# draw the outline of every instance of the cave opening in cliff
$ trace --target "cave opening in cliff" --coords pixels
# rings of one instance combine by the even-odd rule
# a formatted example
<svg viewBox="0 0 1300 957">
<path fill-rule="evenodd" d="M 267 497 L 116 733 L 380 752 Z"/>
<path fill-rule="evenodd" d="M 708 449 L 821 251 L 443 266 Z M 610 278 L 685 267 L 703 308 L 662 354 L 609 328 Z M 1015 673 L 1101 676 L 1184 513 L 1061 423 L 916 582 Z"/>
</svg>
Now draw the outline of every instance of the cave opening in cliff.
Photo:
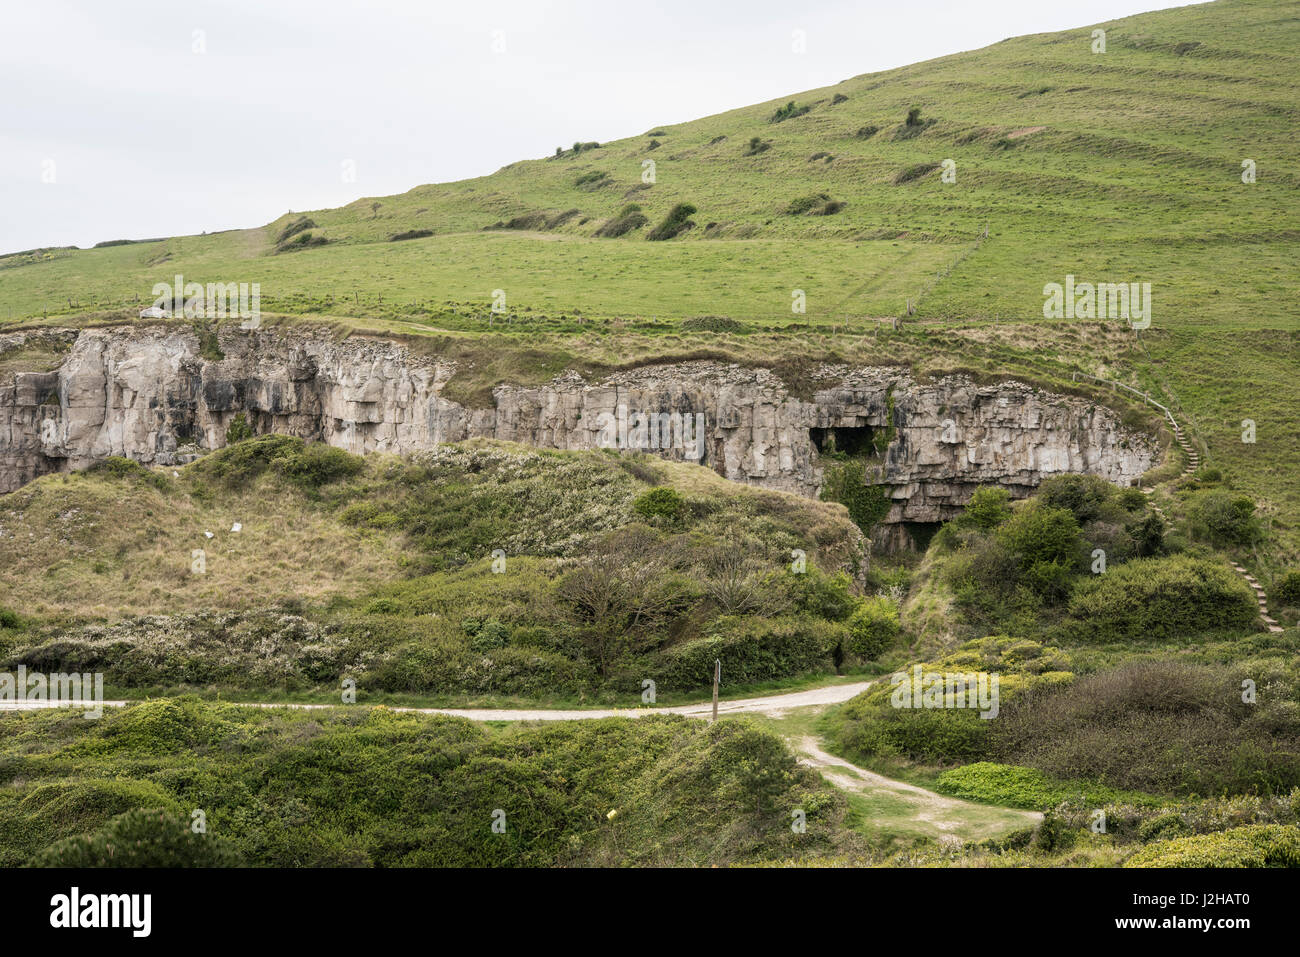
<svg viewBox="0 0 1300 957">
<path fill-rule="evenodd" d="M 919 552 L 925 552 L 934 536 L 943 526 L 943 522 L 907 522 L 904 527 L 912 549 Z"/>
<path fill-rule="evenodd" d="M 843 426 L 839 427 L 815 428 L 810 429 L 810 437 L 819 454 L 824 455 L 840 454 L 849 457 L 870 456 L 876 454 L 876 429 L 870 426 Z"/>
</svg>

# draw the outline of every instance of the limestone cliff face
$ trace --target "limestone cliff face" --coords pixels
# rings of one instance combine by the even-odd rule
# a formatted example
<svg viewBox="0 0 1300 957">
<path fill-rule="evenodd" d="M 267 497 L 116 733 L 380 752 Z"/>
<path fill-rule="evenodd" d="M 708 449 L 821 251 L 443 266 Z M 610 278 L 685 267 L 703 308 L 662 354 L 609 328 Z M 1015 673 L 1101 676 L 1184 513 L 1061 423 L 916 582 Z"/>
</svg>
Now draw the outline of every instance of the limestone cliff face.
<svg viewBox="0 0 1300 957">
<path fill-rule="evenodd" d="M 959 376 L 921 384 L 897 369 L 824 368 L 817 374 L 812 402 L 792 396 L 777 376 L 765 370 L 713 362 L 647 366 L 591 383 L 572 373 L 543 386 L 498 386 L 491 409 L 469 409 L 441 396 L 455 364 L 413 354 L 398 343 L 361 336 L 338 340 L 292 332 L 234 330 L 220 334 L 221 359 L 205 357 L 194 332 L 160 327 L 0 335 L 0 354 L 23 346 L 29 336 L 62 336 L 72 344 L 56 371 L 18 372 L 0 381 L 0 491 L 10 491 L 43 473 L 81 468 L 112 454 L 156 465 L 179 464 L 221 445 L 233 417 L 242 411 L 256 431 L 291 434 L 357 451 L 411 452 L 476 436 L 557 449 L 637 448 L 711 467 L 729 479 L 815 497 L 824 477 L 819 455 L 830 446 L 867 455 L 867 480 L 887 486 L 893 503 L 886 523 L 937 522 L 953 516 L 980 484 L 999 483 L 1025 496 L 1045 477 L 1062 472 L 1087 472 L 1127 486 L 1153 465 L 1158 450 L 1150 437 L 1124 429 L 1110 409 L 1010 382 L 981 386 Z"/>
</svg>

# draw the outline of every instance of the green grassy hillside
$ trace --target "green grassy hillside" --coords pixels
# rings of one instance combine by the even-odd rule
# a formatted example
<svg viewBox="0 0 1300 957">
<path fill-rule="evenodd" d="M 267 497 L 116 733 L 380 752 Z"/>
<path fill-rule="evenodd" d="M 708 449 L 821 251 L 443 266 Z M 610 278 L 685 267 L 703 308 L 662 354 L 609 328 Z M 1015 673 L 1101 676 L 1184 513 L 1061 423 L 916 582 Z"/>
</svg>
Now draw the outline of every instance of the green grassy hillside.
<svg viewBox="0 0 1300 957">
<path fill-rule="evenodd" d="M 487 302 L 496 287 L 519 309 L 670 317 L 718 313 L 788 322 L 791 288 L 808 292 L 809 321 L 901 314 L 906 297 L 920 303 L 921 317 L 1033 319 L 1041 315 L 1042 285 L 1066 275 L 1153 283 L 1157 326 L 1296 327 L 1294 262 L 1300 237 L 1294 205 L 1300 18 L 1286 0 L 1222 0 L 1105 23 L 1106 52 L 1093 52 L 1092 27 L 1020 38 L 689 122 L 670 124 L 636 137 L 512 164 L 489 176 L 358 201 L 340 209 L 296 212 L 258 229 L 83 251 L 59 250 L 8 258 L 0 277 L 5 319 L 117 306 L 180 271 L 193 280 L 260 281 L 268 309 L 349 314 L 414 303 Z M 695 205 L 694 228 L 669 244 L 646 243 L 646 233 L 680 202 Z M 597 235 L 629 203 L 638 203 L 648 223 L 614 240 Z M 277 239 L 304 216 L 313 224 L 286 242 L 307 234 L 328 244 L 277 253 Z M 1258 163 L 1257 183 L 1240 181 L 1244 159 Z M 955 183 L 941 182 L 943 160 L 955 161 Z M 654 185 L 641 182 L 646 161 L 654 161 Z M 415 230 L 433 235 L 394 243 L 392 238 Z M 972 252 L 985 226 L 991 239 Z M 776 119 L 787 102 L 797 115 Z M 844 207 L 826 216 L 828 200 Z"/>
</svg>

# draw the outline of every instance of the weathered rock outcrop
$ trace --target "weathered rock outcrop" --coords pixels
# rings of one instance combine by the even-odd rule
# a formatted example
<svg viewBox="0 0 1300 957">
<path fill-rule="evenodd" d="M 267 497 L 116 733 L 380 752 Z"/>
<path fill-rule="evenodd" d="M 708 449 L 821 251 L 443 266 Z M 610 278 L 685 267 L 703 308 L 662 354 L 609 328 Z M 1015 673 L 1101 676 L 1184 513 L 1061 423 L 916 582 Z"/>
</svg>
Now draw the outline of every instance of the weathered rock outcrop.
<svg viewBox="0 0 1300 957">
<path fill-rule="evenodd" d="M 777 375 L 762 369 L 706 361 L 643 367 L 591 383 L 572 373 L 543 386 L 501 385 L 494 392 L 494 408 L 470 409 L 441 396 L 455 363 L 415 355 L 396 342 L 359 336 L 341 340 L 275 331 L 223 331 L 219 343 L 223 358 L 204 357 L 196 334 L 183 329 L 122 327 L 65 333 L 73 343 L 55 371 L 20 372 L 0 384 L 0 491 L 10 491 L 42 473 L 81 468 L 112 454 L 158 465 L 177 464 L 223 444 L 232 419 L 242 411 L 256 431 L 292 434 L 361 452 L 409 452 L 479 436 L 556 449 L 639 448 L 708 465 L 727 478 L 814 496 L 824 478 L 818 446 L 865 451 L 868 481 L 888 486 L 892 504 L 886 523 L 937 522 L 953 516 L 980 484 L 999 483 L 1023 497 L 1045 477 L 1062 472 L 1089 472 L 1127 486 L 1153 465 L 1157 449 L 1150 437 L 1123 428 L 1114 412 L 1081 399 L 1050 394 L 1013 382 L 979 386 L 959 376 L 921 384 L 897 369 L 824 368 L 817 374 L 812 402 L 792 396 Z M 23 346 L 25 333 L 0 337 L 0 353 Z"/>
</svg>

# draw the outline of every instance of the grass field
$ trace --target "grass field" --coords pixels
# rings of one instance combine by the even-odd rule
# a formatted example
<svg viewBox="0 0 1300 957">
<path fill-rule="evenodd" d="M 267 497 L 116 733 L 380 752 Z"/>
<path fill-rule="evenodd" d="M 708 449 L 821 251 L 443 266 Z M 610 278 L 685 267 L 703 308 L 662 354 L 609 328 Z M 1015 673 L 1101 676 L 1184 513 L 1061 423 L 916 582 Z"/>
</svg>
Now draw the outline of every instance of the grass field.
<svg viewBox="0 0 1300 957">
<path fill-rule="evenodd" d="M 295 212 L 261 228 L 85 251 L 56 250 L 0 259 L 0 317 L 6 321 L 124 304 L 180 271 L 193 281 L 260 281 L 268 308 L 304 313 L 332 297 L 338 313 L 452 299 L 487 302 L 497 287 L 517 309 L 672 317 L 712 313 L 780 321 L 790 316 L 790 290 L 806 289 L 810 315 L 827 319 L 902 314 L 908 297 L 920 304 L 919 316 L 1033 318 L 1041 314 L 1043 284 L 1066 275 L 1153 283 L 1157 326 L 1296 327 L 1294 262 L 1300 239 L 1294 212 L 1298 18 L 1282 0 L 1223 0 L 1106 23 L 1106 52 L 1093 52 L 1091 27 L 1008 40 L 993 46 L 877 74 L 558 156 L 514 163 L 489 176 L 358 201 L 340 209 Z M 645 244 L 645 232 L 683 201 L 696 206 L 695 228 L 670 243 Z M 599 227 L 635 201 L 650 222 L 618 239 L 595 239 Z M 325 244 L 276 254 L 278 236 L 304 215 Z M 847 205 L 830 215 L 789 212 L 796 200 L 822 196 Z M 787 98 L 809 111 L 777 122 L 772 119 Z M 938 165 L 948 158 L 956 164 L 954 182 L 944 182 Z M 1257 163 L 1257 182 L 1240 181 L 1245 159 Z M 426 229 L 432 236 L 392 243 L 391 237 Z M 653 185 L 641 181 L 646 161 L 655 163 Z M 515 219 L 524 230 L 483 231 Z M 747 156 L 754 136 L 767 148 Z M 971 251 L 986 226 L 990 240 Z"/>
</svg>

